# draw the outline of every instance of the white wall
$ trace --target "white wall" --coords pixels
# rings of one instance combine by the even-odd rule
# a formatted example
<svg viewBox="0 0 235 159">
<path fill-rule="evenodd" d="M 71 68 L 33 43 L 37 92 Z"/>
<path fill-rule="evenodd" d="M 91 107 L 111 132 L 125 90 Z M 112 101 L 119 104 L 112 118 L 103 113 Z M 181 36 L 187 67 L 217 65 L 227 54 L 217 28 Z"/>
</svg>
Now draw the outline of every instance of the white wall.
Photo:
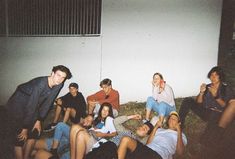
<svg viewBox="0 0 235 159">
<path fill-rule="evenodd" d="M 34 77 L 49 74 L 52 66 L 59 64 L 64 64 L 70 68 L 74 76 L 69 82 L 68 80 L 60 95 L 67 93 L 67 87 L 70 82 L 78 82 L 81 90 L 85 96 L 99 90 L 99 81 L 107 77 L 113 80 L 113 87 L 119 91 L 121 96 L 121 103 L 125 103 L 129 101 L 145 101 L 147 96 L 151 94 L 151 81 L 153 73 L 157 72 L 161 72 L 167 82 L 171 85 L 174 90 L 176 97 L 195 95 L 198 91 L 201 82 L 209 82 L 206 78 L 207 73 L 217 62 L 222 0 L 176 0 L 172 1 L 160 0 L 103 0 L 102 25 L 102 35 L 98 37 L 83 38 L 79 37 L 47 38 L 40 37 L 24 38 L 0 38 L 0 104 L 4 104 L 9 96 L 12 94 L 17 85 Z"/>
</svg>

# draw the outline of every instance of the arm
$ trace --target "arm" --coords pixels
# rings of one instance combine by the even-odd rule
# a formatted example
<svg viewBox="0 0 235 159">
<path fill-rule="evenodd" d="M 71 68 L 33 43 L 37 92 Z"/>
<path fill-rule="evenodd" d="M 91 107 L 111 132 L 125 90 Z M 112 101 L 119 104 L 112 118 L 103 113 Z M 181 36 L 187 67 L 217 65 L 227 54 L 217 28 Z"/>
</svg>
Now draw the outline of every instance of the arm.
<svg viewBox="0 0 235 159">
<path fill-rule="evenodd" d="M 138 119 L 136 120 L 141 119 L 141 115 L 137 114 L 136 115 L 122 116 L 120 116 L 114 119 L 114 125 L 116 129 L 118 132 L 122 132 L 127 130 L 122 124 L 127 121 L 131 119 Z"/>
<path fill-rule="evenodd" d="M 203 97 L 205 93 L 206 89 L 206 84 L 204 83 L 202 84 L 201 84 L 200 88 L 200 92 L 196 98 L 196 102 L 200 104 L 203 102 Z"/>
<path fill-rule="evenodd" d="M 176 126 L 177 134 L 177 139 L 176 152 L 178 155 L 182 155 L 184 151 L 185 147 L 184 142 L 183 144 L 182 131 L 180 127 L 180 126 L 179 122 Z"/>
<path fill-rule="evenodd" d="M 79 105 L 81 108 L 81 117 L 83 117 L 83 119 L 86 115 L 86 104 L 84 96 L 83 97 L 82 93 L 78 94 L 80 95 L 80 99 L 79 97 L 80 103 L 79 104 L 81 105 Z"/>
<path fill-rule="evenodd" d="M 160 126 L 156 123 L 153 130 L 152 131 L 147 140 L 146 145 L 152 142 L 153 139 L 159 127 Z"/>
</svg>

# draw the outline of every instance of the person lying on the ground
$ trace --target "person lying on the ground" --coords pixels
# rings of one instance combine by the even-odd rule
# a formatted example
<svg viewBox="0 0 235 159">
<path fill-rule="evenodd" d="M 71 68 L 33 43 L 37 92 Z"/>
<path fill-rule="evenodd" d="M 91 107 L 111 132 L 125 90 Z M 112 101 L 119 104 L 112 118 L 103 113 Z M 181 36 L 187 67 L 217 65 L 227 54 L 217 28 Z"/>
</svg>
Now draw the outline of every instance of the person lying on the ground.
<svg viewBox="0 0 235 159">
<path fill-rule="evenodd" d="M 95 145 L 101 138 L 110 138 L 114 137 L 117 133 L 113 123 L 113 117 L 112 108 L 111 104 L 107 103 L 103 103 L 100 108 L 98 115 L 94 122 L 94 127 L 88 131 L 80 126 L 78 125 L 73 125 L 70 132 L 70 141 L 71 155 L 71 159 L 82 159 L 86 153 L 87 154 L 92 148 L 94 144 Z"/>
<path fill-rule="evenodd" d="M 34 155 L 36 153 L 37 158 L 39 158 L 39 156 L 44 156 L 40 153 L 48 154 L 48 158 L 52 156 L 54 158 L 62 158 L 66 158 L 68 155 L 67 151 L 69 150 L 69 146 L 70 144 L 69 142 L 70 126 L 65 123 L 61 122 L 60 121 L 55 129 L 55 130 L 53 138 L 49 138 L 41 139 L 37 141 L 34 147 L 34 150 L 39 152 L 33 152 Z M 89 115 L 88 115 L 83 119 L 82 117 L 79 123 L 80 126 L 86 129 L 89 129 L 92 125 L 93 120 L 93 116 Z M 48 151 L 47 152 L 44 153 L 42 150 Z"/>
<path fill-rule="evenodd" d="M 168 129 L 166 129 L 160 128 L 158 124 L 156 124 L 147 141 L 147 144 L 145 145 L 134 139 L 130 137 L 123 137 L 119 145 L 118 150 L 118 159 L 125 159 L 127 153 L 129 150 L 128 158 L 131 159 L 172 159 L 172 158 L 175 153 L 179 155 L 182 155 L 184 151 L 187 141 L 186 136 L 182 133 L 180 125 L 180 120 L 179 116 L 177 112 L 173 111 L 174 112 L 171 112 L 168 118 L 167 125 L 168 123 Z"/>
<path fill-rule="evenodd" d="M 115 136 L 109 140 L 113 142 L 118 146 L 123 136 L 128 136 L 134 138 L 132 139 L 137 139 L 141 142 L 145 144 L 147 139 L 146 137 L 150 134 L 153 129 L 153 125 L 148 121 L 137 127 L 135 132 L 133 132 L 122 125 L 127 121 L 132 119 L 139 120 L 141 119 L 141 115 L 137 114 L 136 115 L 132 115 L 126 116 L 127 115 L 120 116 L 114 119 L 114 124 L 117 131 L 117 136 Z"/>
</svg>

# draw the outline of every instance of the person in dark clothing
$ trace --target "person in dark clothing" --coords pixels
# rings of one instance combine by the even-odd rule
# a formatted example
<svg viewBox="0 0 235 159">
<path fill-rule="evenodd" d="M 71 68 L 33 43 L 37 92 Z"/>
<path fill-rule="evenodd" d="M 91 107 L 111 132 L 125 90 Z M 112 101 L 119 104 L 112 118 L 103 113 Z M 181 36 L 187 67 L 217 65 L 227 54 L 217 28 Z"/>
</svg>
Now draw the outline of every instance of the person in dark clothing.
<svg viewBox="0 0 235 159">
<path fill-rule="evenodd" d="M 209 72 L 207 77 L 208 77 L 212 83 L 208 84 L 203 83 L 200 88 L 200 92 L 196 98 L 197 99 L 195 99 L 191 97 L 185 98 L 182 102 L 182 104 L 179 111 L 179 114 L 181 118 L 181 126 L 183 126 L 184 128 L 185 119 L 189 111 L 190 110 L 191 110 L 203 120 L 212 123 L 218 123 L 219 120 L 223 111 L 229 106 L 230 102 L 230 100 L 234 99 L 234 94 L 232 88 L 228 86 L 225 82 L 225 76 L 223 70 L 219 67 L 217 66 L 212 68 Z"/>
<path fill-rule="evenodd" d="M 207 122 L 207 126 L 202 134 L 200 139 L 200 143 L 208 149 L 208 151 L 202 152 L 206 154 L 211 150 L 213 150 L 213 153 L 217 151 L 218 147 L 223 139 L 221 138 L 224 131 L 224 128 L 221 123 L 231 117 L 229 117 L 233 115 L 225 115 L 230 113 L 225 113 L 231 110 L 234 106 L 234 102 L 235 97 L 231 87 L 225 83 L 225 76 L 223 70 L 217 66 L 212 68 L 209 72 L 207 77 L 210 79 L 211 83 L 209 84 L 202 84 L 200 88 L 200 92 L 196 98 L 196 99 L 189 97 L 184 99 L 180 108 L 179 113 L 181 120 L 181 126 L 184 127 L 185 119 L 189 111 L 191 110 L 203 120 Z M 222 122 L 221 119 L 225 119 Z"/>
<path fill-rule="evenodd" d="M 61 97 L 56 100 L 56 105 L 55 116 L 52 123 L 47 126 L 44 130 L 44 132 L 48 132 L 55 129 L 56 126 L 60 116 L 61 111 L 64 111 L 65 115 L 64 116 L 63 122 L 65 122 L 65 124 L 68 120 L 70 116 L 71 117 L 70 120 L 74 123 L 79 123 L 81 116 L 83 119 L 86 115 L 86 104 L 85 99 L 81 92 L 78 91 L 78 84 L 76 83 L 71 83 L 69 86 L 69 93 Z"/>
<path fill-rule="evenodd" d="M 6 126 L 3 130 L 4 132 L 1 144 L 5 145 L 3 149 L 1 150 L 4 154 L 3 158 L 11 158 L 13 157 L 17 159 L 27 158 L 34 143 L 36 139 L 40 137 L 41 131 L 41 123 L 45 118 L 49 110 L 58 94 L 62 88 L 66 79 L 71 79 L 72 75 L 69 69 L 63 65 L 59 65 L 53 67 L 51 75 L 49 76 L 38 77 L 20 85 L 19 85 L 14 93 L 9 99 L 6 105 Z M 15 156 L 7 156 L 11 154 L 15 154 Z"/>
</svg>

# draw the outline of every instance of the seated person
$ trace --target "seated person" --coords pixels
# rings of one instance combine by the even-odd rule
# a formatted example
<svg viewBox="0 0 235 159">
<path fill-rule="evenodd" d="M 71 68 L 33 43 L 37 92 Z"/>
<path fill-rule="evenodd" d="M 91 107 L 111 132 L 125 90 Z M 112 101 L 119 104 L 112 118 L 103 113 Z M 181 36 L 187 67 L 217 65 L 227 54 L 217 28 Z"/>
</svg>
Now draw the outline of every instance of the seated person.
<svg viewBox="0 0 235 159">
<path fill-rule="evenodd" d="M 200 88 L 200 92 L 195 99 L 189 97 L 184 99 L 180 108 L 179 113 L 181 117 L 182 121 L 182 127 L 184 127 L 185 119 L 190 109 L 204 121 L 208 123 L 206 128 L 203 133 L 200 140 L 201 144 L 207 148 L 212 150 L 215 152 L 218 144 L 221 140 L 222 135 L 224 130 L 231 121 L 233 117 L 232 113 L 234 108 L 234 101 L 235 97 L 233 91 L 231 87 L 225 83 L 225 75 L 221 67 L 215 66 L 209 72 L 207 76 L 210 79 L 211 83 L 207 84 L 203 83 Z"/>
<path fill-rule="evenodd" d="M 54 135 L 53 138 L 51 138 L 41 139 L 37 141 L 34 147 L 34 150 L 40 150 L 40 151 L 36 153 L 37 158 L 39 158 L 39 156 L 46 156 L 47 153 L 49 158 L 50 157 L 53 156 L 53 158 L 60 158 L 58 157 L 59 155 L 57 154 L 60 154 L 61 158 L 66 158 L 66 156 L 70 154 L 65 151 L 65 150 L 69 148 L 69 142 L 70 126 L 62 122 L 58 123 L 56 128 L 55 129 Z M 85 118 L 81 118 L 80 122 L 79 123 L 80 126 L 86 129 L 88 129 L 92 126 L 93 120 L 93 116 L 89 115 L 88 114 Z M 45 152 L 41 150 L 45 150 L 47 152 Z M 44 155 L 41 154 L 43 153 Z"/>
<path fill-rule="evenodd" d="M 71 121 L 74 123 L 78 123 L 81 117 L 83 117 L 84 118 L 86 114 L 86 103 L 84 97 L 81 92 L 78 91 L 79 87 L 77 83 L 70 83 L 69 88 L 69 93 L 61 97 L 56 100 L 56 106 L 55 115 L 52 123 L 47 126 L 44 130 L 44 132 L 48 132 L 54 130 L 59 119 L 61 111 L 64 111 L 65 113 L 64 117 L 63 122 L 67 122 L 70 116 Z"/>
<path fill-rule="evenodd" d="M 100 108 L 98 115 L 94 122 L 94 127 L 87 131 L 85 129 L 78 125 L 73 125 L 70 132 L 70 139 L 71 155 L 71 159 L 82 159 L 84 156 L 86 154 L 92 149 L 93 145 L 97 143 L 101 138 L 109 138 L 113 137 L 117 134 L 113 122 L 113 115 L 112 108 L 111 104 L 107 103 L 103 103 Z"/>
<path fill-rule="evenodd" d="M 158 123 L 157 122 L 155 126 L 149 137 L 146 145 L 144 145 L 138 141 L 130 137 L 123 137 L 120 143 L 118 150 L 118 159 L 125 159 L 127 153 L 129 150 L 128 158 L 131 159 L 172 159 L 173 156 L 176 152 L 178 155 L 182 155 L 184 151 L 185 146 L 187 142 L 186 136 L 182 133 L 180 126 L 180 120 L 179 116 L 177 112 L 174 111 L 170 113 L 170 114 L 167 121 L 168 129 L 164 129 L 159 127 Z"/>
<path fill-rule="evenodd" d="M 111 104 L 113 108 L 114 117 L 118 116 L 119 104 L 119 95 L 118 91 L 114 90 L 112 87 L 112 82 L 110 79 L 106 78 L 100 82 L 100 87 L 103 89 L 87 97 L 88 108 L 88 112 L 89 114 L 93 114 L 97 115 L 99 110 L 100 106 L 101 105 L 106 102 Z"/>
<path fill-rule="evenodd" d="M 174 98 L 174 94 L 172 88 L 167 84 L 165 82 L 162 75 L 160 73 L 156 73 L 153 75 L 153 79 L 152 83 L 153 87 L 152 96 L 150 97 L 148 97 L 146 105 L 146 113 L 145 120 L 149 121 L 151 110 L 153 110 L 158 113 L 159 118 L 158 125 L 161 127 L 163 123 L 165 117 L 168 116 L 171 111 L 175 111 L 176 110 Z"/>
</svg>

